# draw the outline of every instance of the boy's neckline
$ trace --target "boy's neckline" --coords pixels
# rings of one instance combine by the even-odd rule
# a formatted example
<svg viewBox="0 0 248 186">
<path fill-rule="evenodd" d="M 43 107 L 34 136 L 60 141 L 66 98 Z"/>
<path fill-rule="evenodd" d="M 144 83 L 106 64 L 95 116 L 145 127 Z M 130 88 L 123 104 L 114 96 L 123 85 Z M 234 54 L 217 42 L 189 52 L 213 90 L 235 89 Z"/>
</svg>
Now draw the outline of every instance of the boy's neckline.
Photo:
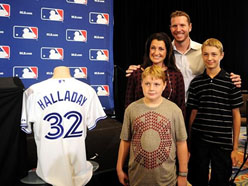
<svg viewBox="0 0 248 186">
<path fill-rule="evenodd" d="M 215 77 L 220 73 L 221 69 L 222 68 L 212 70 L 208 69 L 206 70 L 206 74 L 211 78 L 213 79 Z"/>
<path fill-rule="evenodd" d="M 160 97 L 160 99 L 157 103 L 151 102 L 148 101 L 150 100 L 147 100 L 144 96 L 143 100 L 144 104 L 148 107 L 152 108 L 156 108 L 156 107 L 160 106 L 163 101 L 163 97 Z"/>
</svg>

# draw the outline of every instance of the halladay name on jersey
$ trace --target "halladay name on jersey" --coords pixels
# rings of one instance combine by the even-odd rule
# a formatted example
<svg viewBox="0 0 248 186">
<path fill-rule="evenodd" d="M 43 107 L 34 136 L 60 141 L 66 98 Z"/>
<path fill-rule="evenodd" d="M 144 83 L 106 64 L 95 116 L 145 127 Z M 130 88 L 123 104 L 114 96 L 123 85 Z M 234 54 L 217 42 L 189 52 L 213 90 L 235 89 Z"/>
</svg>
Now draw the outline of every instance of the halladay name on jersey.
<svg viewBox="0 0 248 186">
<path fill-rule="evenodd" d="M 87 99 L 85 96 L 74 91 L 72 92 L 68 90 L 64 92 L 62 92 L 58 91 L 54 93 L 51 93 L 45 96 L 37 101 L 38 104 L 42 110 L 43 110 L 50 105 L 52 105 L 58 102 L 67 101 L 72 102 L 81 106 L 83 106 Z"/>
</svg>

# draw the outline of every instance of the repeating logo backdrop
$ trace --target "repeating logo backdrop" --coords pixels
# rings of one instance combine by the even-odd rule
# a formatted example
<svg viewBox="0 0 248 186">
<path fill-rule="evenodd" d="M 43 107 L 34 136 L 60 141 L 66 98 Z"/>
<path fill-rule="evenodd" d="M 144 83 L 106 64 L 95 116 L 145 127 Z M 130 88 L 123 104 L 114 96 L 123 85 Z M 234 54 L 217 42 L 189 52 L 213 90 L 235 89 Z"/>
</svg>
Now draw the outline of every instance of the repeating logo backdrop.
<svg viewBox="0 0 248 186">
<path fill-rule="evenodd" d="M 113 63 L 113 0 L 20 0 L 16 1 L 10 0 L 0 0 L 0 77 L 19 77 L 23 82 L 26 88 L 35 83 L 42 81 L 51 77 L 56 66 L 66 66 L 70 68 L 71 75 L 80 80 L 90 84 L 96 91 L 105 110 L 114 110 L 113 81 L 114 66 Z"/>
</svg>

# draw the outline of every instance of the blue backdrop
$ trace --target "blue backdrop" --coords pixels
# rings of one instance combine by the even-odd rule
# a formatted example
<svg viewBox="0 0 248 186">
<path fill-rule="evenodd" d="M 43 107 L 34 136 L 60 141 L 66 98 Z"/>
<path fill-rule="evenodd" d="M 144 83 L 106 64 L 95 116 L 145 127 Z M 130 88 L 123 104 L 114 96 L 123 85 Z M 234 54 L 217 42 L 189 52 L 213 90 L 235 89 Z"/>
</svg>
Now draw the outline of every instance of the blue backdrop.
<svg viewBox="0 0 248 186">
<path fill-rule="evenodd" d="M 113 81 L 114 66 L 113 63 L 113 0 L 15 0 L 0 0 L 0 77 L 10 77 L 15 76 L 21 78 L 26 88 L 35 83 L 42 81 L 51 77 L 56 66 L 66 66 L 70 68 L 72 76 L 92 86 L 96 91 L 105 110 L 114 110 Z"/>
</svg>

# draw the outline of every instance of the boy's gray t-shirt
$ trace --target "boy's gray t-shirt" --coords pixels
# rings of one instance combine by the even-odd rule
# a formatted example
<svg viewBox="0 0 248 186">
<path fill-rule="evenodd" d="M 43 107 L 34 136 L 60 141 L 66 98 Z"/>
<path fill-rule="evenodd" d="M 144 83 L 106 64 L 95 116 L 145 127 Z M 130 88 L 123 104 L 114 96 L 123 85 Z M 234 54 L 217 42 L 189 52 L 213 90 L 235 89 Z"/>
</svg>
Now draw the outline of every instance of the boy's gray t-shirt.
<svg viewBox="0 0 248 186">
<path fill-rule="evenodd" d="M 161 104 L 156 107 L 149 107 L 144 104 L 143 97 L 128 106 L 125 112 L 123 125 L 120 137 L 122 140 L 131 141 L 130 150 L 130 154 L 128 166 L 128 173 L 130 184 L 132 186 L 141 186 L 148 185 L 157 186 L 161 185 L 172 186 L 176 185 L 177 178 L 176 171 L 176 142 L 182 141 L 186 141 L 187 137 L 184 120 L 182 112 L 178 106 L 172 102 L 164 98 Z"/>
</svg>

